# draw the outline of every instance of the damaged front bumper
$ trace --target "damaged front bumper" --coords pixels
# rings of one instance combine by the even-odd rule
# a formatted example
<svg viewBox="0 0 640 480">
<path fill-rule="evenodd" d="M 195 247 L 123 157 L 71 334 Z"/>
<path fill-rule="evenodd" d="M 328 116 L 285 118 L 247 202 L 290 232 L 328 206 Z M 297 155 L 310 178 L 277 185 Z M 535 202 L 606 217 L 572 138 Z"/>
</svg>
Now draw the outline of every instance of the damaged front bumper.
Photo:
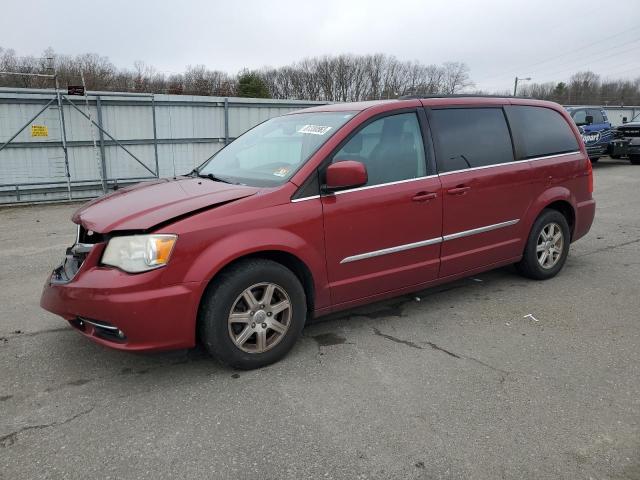
<svg viewBox="0 0 640 480">
<path fill-rule="evenodd" d="M 201 291 L 199 283 L 192 282 L 168 285 L 163 280 L 164 268 L 137 274 L 129 274 L 115 268 L 99 265 L 106 243 L 85 244 L 77 242 L 67 251 L 64 261 L 52 273 L 44 285 L 40 303 L 41 307 L 66 319 L 74 328 L 93 341 L 116 349 L 137 351 L 188 348 L 195 346 L 195 324 Z"/>
</svg>

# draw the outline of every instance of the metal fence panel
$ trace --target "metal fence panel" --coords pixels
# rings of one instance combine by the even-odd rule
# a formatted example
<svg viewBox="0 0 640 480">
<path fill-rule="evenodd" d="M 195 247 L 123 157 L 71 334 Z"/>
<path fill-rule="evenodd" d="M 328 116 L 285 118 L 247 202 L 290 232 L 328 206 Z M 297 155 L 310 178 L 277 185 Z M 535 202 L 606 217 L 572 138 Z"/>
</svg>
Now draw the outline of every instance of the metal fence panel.
<svg viewBox="0 0 640 480">
<path fill-rule="evenodd" d="M 106 173 L 105 185 L 109 188 L 155 176 L 157 167 L 159 177 L 188 173 L 224 146 L 226 138 L 231 140 L 262 121 L 295 110 L 317 105 L 324 102 L 284 101 L 278 100 L 168 95 L 134 94 L 107 92 L 88 92 L 88 97 L 62 96 L 64 124 L 68 149 L 71 198 L 86 198 L 103 193 L 102 178 Z M 0 204 L 7 203 L 57 200 L 69 198 L 59 111 L 55 101 L 0 152 Z M 33 116 L 55 98 L 55 90 L 0 88 L 0 148 Z M 31 125 L 45 125 L 48 129 L 48 137 L 31 136 Z M 103 131 L 89 123 L 87 116 L 102 127 Z"/>
</svg>

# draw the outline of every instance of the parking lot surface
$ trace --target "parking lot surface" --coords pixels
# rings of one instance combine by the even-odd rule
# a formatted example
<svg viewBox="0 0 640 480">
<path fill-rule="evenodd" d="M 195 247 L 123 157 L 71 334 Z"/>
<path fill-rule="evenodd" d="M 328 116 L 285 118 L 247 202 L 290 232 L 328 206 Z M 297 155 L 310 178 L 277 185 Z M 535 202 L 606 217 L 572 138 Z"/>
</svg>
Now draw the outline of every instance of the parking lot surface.
<svg viewBox="0 0 640 480">
<path fill-rule="evenodd" d="M 55 205 L 1 209 L 0 219 L 0 478 L 226 478 L 249 479 L 355 478 L 496 479 L 640 479 L 640 168 L 622 160 L 603 159 L 594 168 L 597 206 L 596 220 L 589 235 L 573 245 L 565 268 L 557 278 L 544 282 L 529 281 L 504 268 L 411 295 L 343 313 L 308 327 L 290 355 L 277 364 L 253 372 L 235 371 L 220 367 L 199 350 L 146 355 L 117 352 L 95 345 L 38 306 L 41 287 L 76 235 L 69 217 L 77 205 Z"/>
</svg>

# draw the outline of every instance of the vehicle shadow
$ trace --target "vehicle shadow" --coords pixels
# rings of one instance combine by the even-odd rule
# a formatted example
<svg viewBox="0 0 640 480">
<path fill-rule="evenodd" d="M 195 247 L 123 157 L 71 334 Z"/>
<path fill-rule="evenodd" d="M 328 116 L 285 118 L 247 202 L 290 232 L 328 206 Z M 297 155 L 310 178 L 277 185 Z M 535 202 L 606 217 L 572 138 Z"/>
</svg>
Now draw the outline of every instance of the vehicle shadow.
<svg viewBox="0 0 640 480">
<path fill-rule="evenodd" d="M 603 157 L 597 162 L 592 165 L 594 171 L 612 168 L 627 166 L 631 166 L 629 160 L 625 158 L 619 159 L 613 159 L 609 157 Z"/>
<path fill-rule="evenodd" d="M 308 321 L 307 327 L 330 322 L 341 322 L 356 317 L 362 317 L 372 319 L 376 319 L 388 317 L 402 317 L 404 308 L 410 305 L 420 304 L 422 309 L 428 307 L 430 300 L 440 299 L 444 295 L 456 290 L 471 289 L 480 285 L 491 287 L 497 283 L 507 280 L 516 280 L 522 284 L 526 284 L 527 280 L 517 273 L 514 266 L 508 266 L 443 284 L 385 300 L 331 314 Z"/>
<path fill-rule="evenodd" d="M 238 378 L 244 373 L 217 363 L 200 344 L 193 349 L 153 353 L 135 353 L 112 350 L 89 341 L 70 328 L 70 332 L 64 332 L 65 338 L 63 342 L 55 342 L 51 357 L 56 359 L 56 370 L 67 372 L 67 377 L 78 377 L 49 388 L 53 390 L 70 386 L 78 386 L 96 380 L 106 382 L 113 387 L 121 386 L 125 389 L 139 383 L 159 387 L 172 388 L 178 382 L 202 381 L 203 377 L 211 379 Z M 339 336 L 326 333 L 326 324 L 334 324 L 336 330 L 350 322 L 359 321 L 371 326 L 383 319 L 406 317 L 408 311 L 417 309 L 426 314 L 432 309 L 441 307 L 443 302 L 450 303 L 455 300 L 455 296 L 467 290 L 477 289 L 482 285 L 484 290 L 498 288 L 501 283 L 525 287 L 528 281 L 518 275 L 513 267 L 505 267 L 456 281 L 378 302 L 321 317 L 307 323 L 301 339 L 294 349 L 296 362 L 315 362 L 316 349 L 320 344 L 345 343 Z M 287 358 L 291 358 L 291 354 L 282 361 L 257 371 L 275 368 L 287 368 Z M 317 328 L 321 324 L 325 326 Z"/>
</svg>

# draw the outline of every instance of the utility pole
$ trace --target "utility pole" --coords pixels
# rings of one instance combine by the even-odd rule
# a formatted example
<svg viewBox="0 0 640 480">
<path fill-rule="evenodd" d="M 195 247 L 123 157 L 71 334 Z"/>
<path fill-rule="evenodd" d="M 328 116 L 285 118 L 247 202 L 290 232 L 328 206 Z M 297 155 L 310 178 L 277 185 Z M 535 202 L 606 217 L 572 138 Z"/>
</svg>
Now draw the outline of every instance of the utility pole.
<svg viewBox="0 0 640 480">
<path fill-rule="evenodd" d="M 59 88 L 59 83 L 57 73 L 54 66 L 54 76 L 55 92 L 59 113 L 59 120 L 61 128 L 61 139 L 65 163 L 65 172 L 67 181 L 68 199 L 71 200 L 72 198 L 70 174 L 70 169 L 68 155 L 67 144 L 66 129 L 64 117 L 63 106 L 61 95 Z"/>
<path fill-rule="evenodd" d="M 519 80 L 526 81 L 530 81 L 531 79 L 530 77 L 522 78 L 520 78 L 516 76 L 515 78 L 514 85 L 513 97 L 517 96 L 517 89 Z"/>
</svg>

